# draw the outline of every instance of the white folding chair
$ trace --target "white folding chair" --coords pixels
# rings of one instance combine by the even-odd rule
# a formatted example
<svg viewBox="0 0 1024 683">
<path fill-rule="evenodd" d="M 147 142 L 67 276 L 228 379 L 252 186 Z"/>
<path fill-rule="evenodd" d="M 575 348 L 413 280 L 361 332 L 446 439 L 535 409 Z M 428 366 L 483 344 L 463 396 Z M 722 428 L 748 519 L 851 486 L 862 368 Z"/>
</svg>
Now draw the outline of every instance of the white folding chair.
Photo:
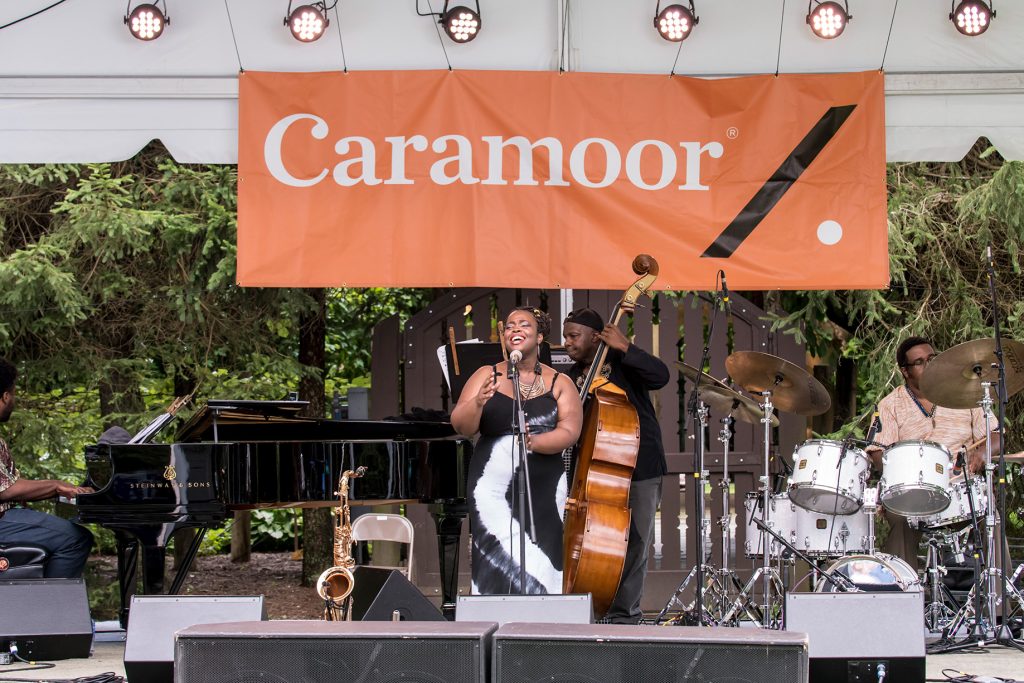
<svg viewBox="0 0 1024 683">
<path fill-rule="evenodd" d="M 405 566 L 387 567 L 386 568 L 399 570 L 411 581 L 413 581 L 414 533 L 414 528 L 412 524 L 406 517 L 396 514 L 382 514 L 366 513 L 357 517 L 352 524 L 352 536 L 354 541 L 386 541 L 407 544 L 407 561 Z"/>
</svg>

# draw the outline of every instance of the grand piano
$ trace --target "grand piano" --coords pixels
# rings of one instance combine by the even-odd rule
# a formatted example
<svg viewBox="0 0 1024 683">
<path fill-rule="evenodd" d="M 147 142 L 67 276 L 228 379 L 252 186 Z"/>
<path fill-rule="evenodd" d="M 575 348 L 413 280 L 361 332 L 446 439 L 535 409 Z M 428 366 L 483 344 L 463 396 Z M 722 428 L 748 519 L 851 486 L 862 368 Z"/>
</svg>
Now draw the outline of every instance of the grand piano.
<svg viewBox="0 0 1024 683">
<path fill-rule="evenodd" d="M 144 594 L 165 593 L 165 551 L 172 534 L 185 527 L 198 529 L 167 592 L 178 594 L 206 530 L 219 523 L 235 510 L 337 505 L 337 483 L 342 471 L 366 465 L 366 475 L 350 482 L 351 504 L 428 503 L 437 525 L 444 612 L 452 615 L 457 587 L 459 536 L 465 514 L 467 472 L 473 444 L 455 433 L 450 423 L 410 421 L 339 421 L 299 417 L 298 412 L 305 404 L 297 401 L 241 401 L 211 400 L 191 417 L 169 444 L 139 443 L 94 445 L 86 449 L 87 484 L 97 492 L 78 496 L 78 522 L 100 524 L 116 533 L 122 621 L 126 625 L 131 596 L 136 592 L 140 565 Z"/>
</svg>

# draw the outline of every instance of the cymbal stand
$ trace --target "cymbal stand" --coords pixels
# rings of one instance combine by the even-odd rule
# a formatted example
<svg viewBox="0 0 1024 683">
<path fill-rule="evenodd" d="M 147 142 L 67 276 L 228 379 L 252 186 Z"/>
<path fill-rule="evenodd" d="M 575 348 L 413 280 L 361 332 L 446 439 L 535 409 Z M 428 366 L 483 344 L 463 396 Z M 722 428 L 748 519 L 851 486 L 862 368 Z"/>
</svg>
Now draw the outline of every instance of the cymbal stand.
<svg viewBox="0 0 1024 683">
<path fill-rule="evenodd" d="M 731 591 L 742 592 L 743 585 L 735 571 L 730 566 L 731 536 L 730 482 L 728 464 L 730 447 L 735 419 L 731 413 L 720 420 L 723 426 L 719 434 L 719 440 L 723 445 L 723 467 L 722 478 L 719 484 L 722 498 L 722 515 L 719 520 L 722 536 L 721 547 L 721 566 L 718 572 L 720 591 L 719 615 L 724 621 L 724 617 L 729 611 Z"/>
<path fill-rule="evenodd" d="M 782 624 L 781 608 L 785 591 L 779 570 L 771 564 L 771 539 L 768 534 L 762 531 L 763 564 L 752 575 L 743 589 L 739 599 L 751 600 L 758 580 L 762 581 L 763 597 L 761 619 L 758 625 L 762 628 L 780 628 Z M 773 392 L 769 389 L 760 392 L 763 399 L 761 406 L 763 414 L 761 421 L 763 425 L 764 455 L 764 474 L 761 478 L 763 501 L 763 521 L 766 526 L 771 527 L 770 447 L 771 443 L 770 436 L 771 422 L 774 409 L 771 399 Z M 736 606 L 734 603 L 734 609 L 727 614 L 731 617 Z M 776 378 L 777 385 L 782 378 Z"/>
<path fill-rule="evenodd" d="M 698 400 L 696 411 L 698 433 L 696 437 L 695 505 L 696 511 L 695 518 L 697 556 L 693 567 L 678 587 L 656 619 L 654 623 L 683 623 L 684 619 L 683 612 L 690 612 L 688 622 L 700 625 L 718 625 L 718 618 L 707 607 L 709 597 L 714 602 L 717 596 L 727 594 L 719 579 L 717 571 L 706 563 L 704 538 L 711 521 L 705 518 L 704 481 L 709 474 L 704 468 L 704 457 L 706 450 L 706 429 L 708 424 L 709 408 L 702 400 Z M 690 581 L 696 577 L 694 602 L 687 607 L 682 604 L 680 598 Z M 662 621 L 673 605 L 681 606 L 681 612 L 666 622 Z"/>
</svg>

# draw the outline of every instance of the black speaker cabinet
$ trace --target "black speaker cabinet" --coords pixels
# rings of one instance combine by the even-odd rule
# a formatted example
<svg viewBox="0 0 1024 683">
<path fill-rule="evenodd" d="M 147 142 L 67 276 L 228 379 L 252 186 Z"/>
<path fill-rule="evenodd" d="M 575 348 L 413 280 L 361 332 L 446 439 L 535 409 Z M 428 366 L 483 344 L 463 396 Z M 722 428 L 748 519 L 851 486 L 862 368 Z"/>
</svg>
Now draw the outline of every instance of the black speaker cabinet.
<svg viewBox="0 0 1024 683">
<path fill-rule="evenodd" d="M 131 683 L 173 683 L 173 676 L 175 631 L 198 624 L 261 620 L 267 618 L 262 596 L 219 596 L 137 595 L 132 598 L 124 655 L 125 674 Z"/>
<path fill-rule="evenodd" d="M 705 682 L 808 683 L 808 640 L 805 634 L 747 629 L 650 626 L 547 624 L 510 623 L 500 627 L 494 637 L 492 682 L 497 683 L 605 683 L 609 681 L 626 682 Z"/>
<path fill-rule="evenodd" d="M 27 580 L 0 581 L 0 651 L 7 652 L 13 642 L 22 658 L 40 661 L 90 657 L 93 634 L 85 583 L 82 579 L 25 579 Z"/>
<path fill-rule="evenodd" d="M 393 621 L 393 612 L 398 611 L 401 621 L 445 621 L 444 616 L 400 571 L 358 565 L 354 570 L 354 582 L 351 597 L 351 616 L 353 621 Z"/>
<path fill-rule="evenodd" d="M 459 623 L 280 621 L 193 626 L 178 632 L 175 653 L 175 683 L 335 683 L 339 681 L 358 681 L 362 683 L 486 683 L 491 637 L 497 624 L 468 622 Z"/>
</svg>

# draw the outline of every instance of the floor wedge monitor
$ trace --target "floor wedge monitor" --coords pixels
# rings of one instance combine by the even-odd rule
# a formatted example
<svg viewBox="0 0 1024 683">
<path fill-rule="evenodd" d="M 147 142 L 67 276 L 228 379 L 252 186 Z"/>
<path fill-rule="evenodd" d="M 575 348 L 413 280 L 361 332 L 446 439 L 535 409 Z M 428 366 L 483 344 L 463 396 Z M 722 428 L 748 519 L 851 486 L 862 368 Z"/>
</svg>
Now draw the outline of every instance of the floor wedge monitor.
<svg viewBox="0 0 1024 683">
<path fill-rule="evenodd" d="M 269 621 L 197 626 L 178 631 L 175 654 L 175 683 L 271 683 L 295 682 L 310 683 L 335 683 L 339 681 L 359 681 L 363 683 L 486 683 L 492 634 L 498 626 L 493 623 L 461 622 L 371 622 Z"/>
<path fill-rule="evenodd" d="M 492 683 L 542 683 L 671 682 L 726 681 L 733 683 L 808 683 L 808 640 L 805 634 L 749 629 L 648 626 L 508 623 L 500 627 L 494 637 Z"/>
<path fill-rule="evenodd" d="M 131 682 L 144 681 L 148 683 L 173 683 L 174 644 L 175 632 L 186 627 L 206 623 L 218 623 L 267 619 L 263 596 L 219 596 L 135 595 L 132 599 L 124 656 L 125 673 Z"/>
<path fill-rule="evenodd" d="M 0 581 L 0 652 L 13 652 L 12 645 L 17 648 L 17 655 L 23 659 L 40 661 L 88 657 L 91 649 L 93 633 L 85 582 L 81 579 L 27 579 L 23 580 Z"/>
</svg>

